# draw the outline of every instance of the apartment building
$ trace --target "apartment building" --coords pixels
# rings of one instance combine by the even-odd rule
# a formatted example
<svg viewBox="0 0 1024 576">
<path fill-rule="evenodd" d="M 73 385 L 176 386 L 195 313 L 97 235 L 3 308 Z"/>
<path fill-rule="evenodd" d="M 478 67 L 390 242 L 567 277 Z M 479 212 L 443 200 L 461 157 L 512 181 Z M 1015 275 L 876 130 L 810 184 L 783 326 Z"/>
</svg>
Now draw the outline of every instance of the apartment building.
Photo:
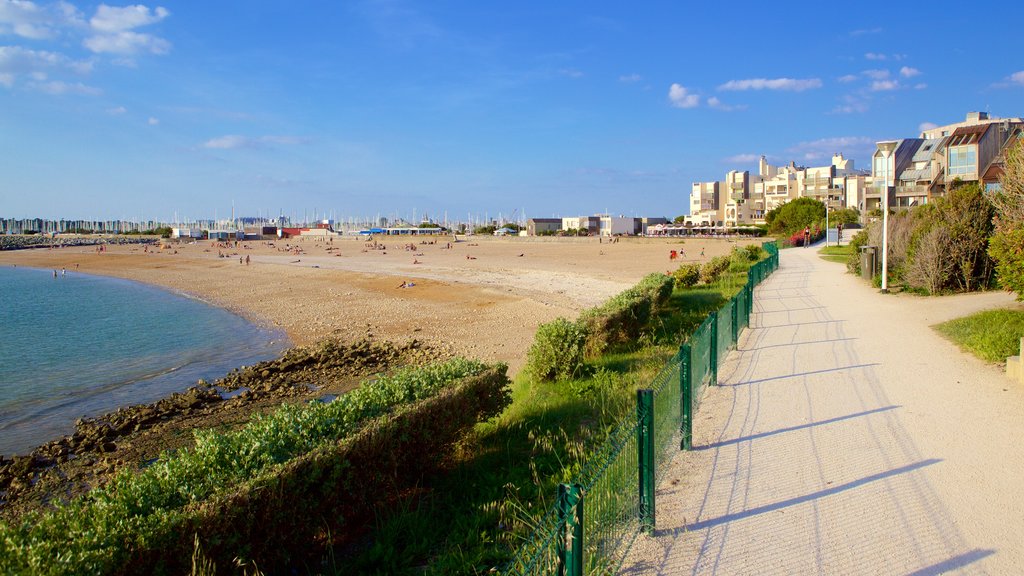
<svg viewBox="0 0 1024 576">
<path fill-rule="evenodd" d="M 833 155 L 831 165 L 812 167 L 798 166 L 793 162 L 785 166 L 771 166 L 762 155 L 756 175 L 745 171 L 729 171 L 723 181 L 691 183 L 690 215 L 685 218 L 687 225 L 729 227 L 763 223 L 766 212 L 794 199 L 806 196 L 824 202 L 832 209 L 853 207 L 865 214 L 882 207 L 883 193 L 892 208 L 906 208 L 927 203 L 940 196 L 955 182 L 977 182 L 987 190 L 998 188 L 1008 146 L 1024 138 L 1024 121 L 1020 118 L 994 118 L 983 112 L 969 112 L 963 121 L 922 131 L 920 137 L 881 141 L 876 144 L 869 171 L 856 170 L 853 159 L 847 159 L 840 153 Z"/>
<path fill-rule="evenodd" d="M 977 182 L 986 190 L 997 189 L 1007 147 L 1020 138 L 1024 127 L 1022 118 L 993 118 L 983 112 L 969 112 L 964 121 L 925 130 L 916 138 L 878 142 L 871 164 L 873 184 L 861 204 L 862 210 L 870 211 L 880 207 L 883 189 L 888 191 L 890 205 L 896 208 L 906 208 L 927 203 L 942 195 L 955 183 Z"/>
<path fill-rule="evenodd" d="M 836 153 L 828 166 L 809 167 L 798 166 L 793 162 L 785 166 L 772 166 L 763 155 L 760 159 L 757 174 L 734 170 L 727 173 L 723 182 L 692 182 L 690 199 L 691 213 L 686 218 L 687 225 L 698 226 L 734 227 L 755 224 L 763 224 L 767 212 L 793 199 L 803 196 L 813 197 L 828 203 L 833 209 L 849 206 L 848 190 L 852 190 L 858 201 L 863 195 L 868 175 L 855 169 L 853 160 Z"/>
</svg>

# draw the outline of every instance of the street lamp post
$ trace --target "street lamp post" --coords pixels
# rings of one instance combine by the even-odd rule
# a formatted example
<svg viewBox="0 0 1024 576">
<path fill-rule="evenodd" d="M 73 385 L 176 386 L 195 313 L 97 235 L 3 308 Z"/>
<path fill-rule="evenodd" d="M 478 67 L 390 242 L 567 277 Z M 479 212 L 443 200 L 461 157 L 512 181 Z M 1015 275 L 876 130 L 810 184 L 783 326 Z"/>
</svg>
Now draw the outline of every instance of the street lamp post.
<svg viewBox="0 0 1024 576">
<path fill-rule="evenodd" d="M 889 185 L 891 172 L 889 162 L 892 157 L 892 153 L 896 146 L 897 142 L 893 141 L 878 143 L 879 148 L 882 153 L 884 161 L 884 170 L 883 203 L 882 268 L 881 293 L 888 293 L 888 285 L 887 281 L 888 271 L 887 261 L 888 249 L 888 220 L 889 204 L 888 200 L 890 187 Z"/>
</svg>

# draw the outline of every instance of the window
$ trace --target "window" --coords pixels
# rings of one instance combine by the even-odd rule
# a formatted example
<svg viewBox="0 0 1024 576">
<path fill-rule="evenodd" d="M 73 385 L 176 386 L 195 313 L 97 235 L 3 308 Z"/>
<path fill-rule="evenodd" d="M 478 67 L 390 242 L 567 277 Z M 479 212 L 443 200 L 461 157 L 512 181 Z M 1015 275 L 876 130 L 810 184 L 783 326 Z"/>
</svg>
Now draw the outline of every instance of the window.
<svg viewBox="0 0 1024 576">
<path fill-rule="evenodd" d="M 977 148 L 975 144 L 948 147 L 947 151 L 948 157 L 948 173 L 953 176 L 961 175 L 976 174 L 977 170 Z"/>
</svg>

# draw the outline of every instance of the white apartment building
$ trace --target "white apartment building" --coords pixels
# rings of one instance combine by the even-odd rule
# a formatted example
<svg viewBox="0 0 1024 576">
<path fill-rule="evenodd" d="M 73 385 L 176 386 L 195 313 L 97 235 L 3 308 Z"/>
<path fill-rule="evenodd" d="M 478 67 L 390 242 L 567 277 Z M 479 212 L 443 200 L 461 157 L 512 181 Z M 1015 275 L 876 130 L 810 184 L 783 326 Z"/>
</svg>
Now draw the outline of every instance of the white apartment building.
<svg viewBox="0 0 1024 576">
<path fill-rule="evenodd" d="M 734 170 L 727 173 L 723 182 L 692 182 L 690 199 L 691 213 L 686 218 L 687 223 L 694 226 L 709 226 L 732 227 L 764 223 L 767 212 L 795 198 L 806 196 L 829 202 L 831 208 L 849 207 L 848 189 L 853 191 L 857 200 L 863 195 L 867 175 L 854 169 L 854 160 L 845 158 L 842 154 L 835 154 L 830 165 L 810 168 L 798 166 L 794 163 L 781 167 L 770 165 L 763 155 L 759 161 L 758 174 Z"/>
</svg>

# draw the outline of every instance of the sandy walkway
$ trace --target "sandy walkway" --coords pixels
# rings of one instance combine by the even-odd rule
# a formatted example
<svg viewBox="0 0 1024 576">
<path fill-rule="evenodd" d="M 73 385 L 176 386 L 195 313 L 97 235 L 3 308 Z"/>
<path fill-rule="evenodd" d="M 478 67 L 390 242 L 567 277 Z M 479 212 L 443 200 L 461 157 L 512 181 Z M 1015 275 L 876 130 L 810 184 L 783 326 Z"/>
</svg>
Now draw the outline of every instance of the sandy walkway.
<svg viewBox="0 0 1024 576">
<path fill-rule="evenodd" d="M 633 285 L 648 272 L 674 270 L 682 261 L 669 262 L 669 251 L 685 248 L 689 261 L 701 261 L 729 251 L 736 244 L 725 240 L 626 239 L 612 245 L 594 238 L 550 239 L 472 237 L 448 246 L 448 238 L 439 238 L 435 244 L 421 244 L 417 238 L 380 237 L 387 250 L 368 250 L 361 238 L 339 238 L 332 242 L 312 239 L 286 239 L 272 243 L 250 242 L 228 248 L 205 242 L 149 252 L 134 246 L 115 246 L 98 255 L 92 247 L 0 252 L 0 265 L 24 265 L 117 276 L 170 288 L 231 310 L 254 321 L 283 329 L 295 344 L 307 344 L 331 333 L 350 340 L 366 334 L 397 341 L 415 338 L 450 347 L 459 353 L 487 361 L 505 361 L 513 374 L 521 367 L 537 326 L 558 316 L 575 317 L 580 310 L 597 304 Z M 413 281 L 414 288 L 397 289 L 402 281 Z M 238 263 L 248 255 L 250 265 Z M 404 245 L 412 242 L 414 250 L 406 250 Z"/>
<path fill-rule="evenodd" d="M 780 269 L 758 289 L 752 324 L 719 372 L 722 386 L 708 391 L 695 422 L 694 452 L 678 454 L 659 492 L 656 537 L 641 536 L 624 568 L 624 574 L 1024 574 L 1024 494 L 1021 490 L 1024 455 L 1024 391 L 995 368 L 961 352 L 929 328 L 931 324 L 986 308 L 1015 305 L 1008 294 L 996 293 L 931 299 L 881 295 L 834 263 L 821 260 L 813 249 L 783 250 Z"/>
</svg>

